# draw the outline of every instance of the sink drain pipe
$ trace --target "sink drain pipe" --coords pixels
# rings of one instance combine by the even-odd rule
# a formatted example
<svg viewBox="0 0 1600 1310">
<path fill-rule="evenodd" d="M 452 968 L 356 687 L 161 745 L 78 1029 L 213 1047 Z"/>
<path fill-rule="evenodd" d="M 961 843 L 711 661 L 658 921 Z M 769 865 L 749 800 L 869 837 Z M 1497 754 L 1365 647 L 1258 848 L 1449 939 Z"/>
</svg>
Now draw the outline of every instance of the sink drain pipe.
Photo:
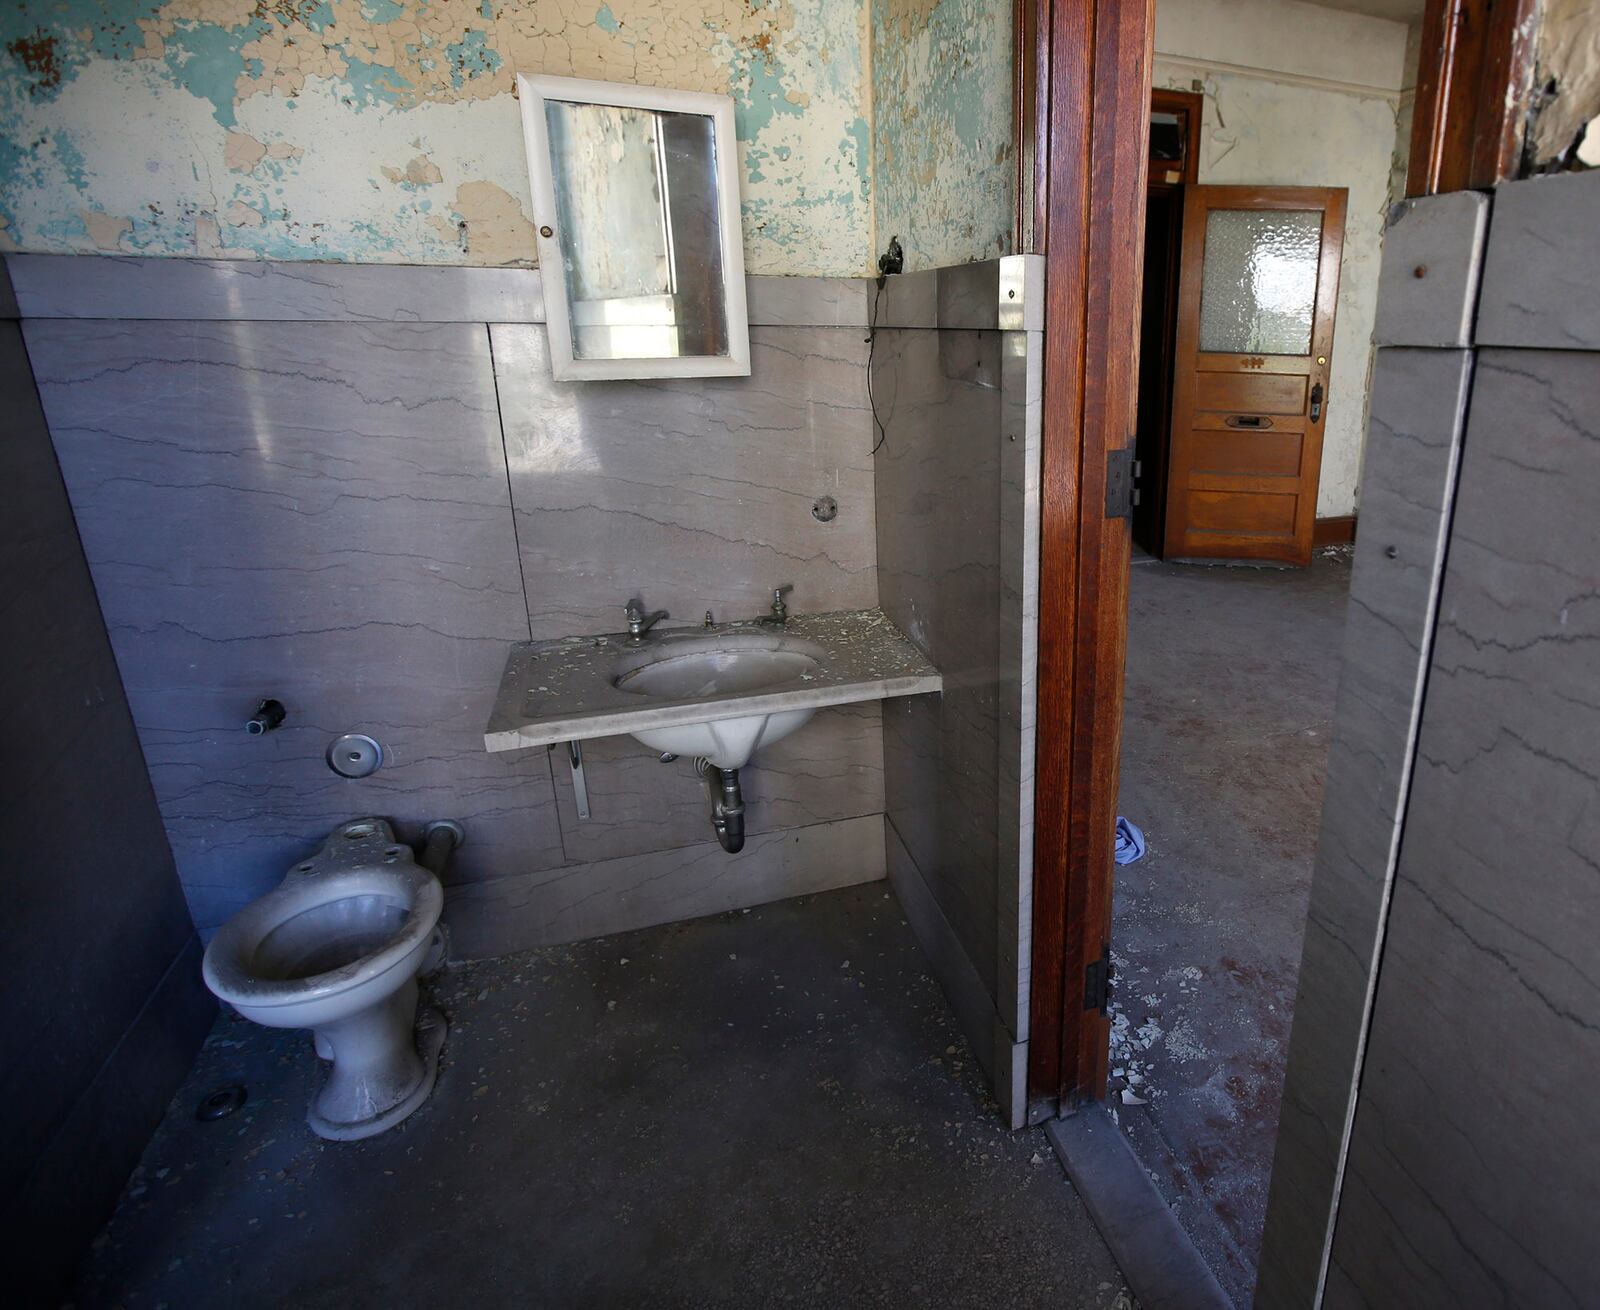
<svg viewBox="0 0 1600 1310">
<path fill-rule="evenodd" d="M 710 804 L 712 825 L 723 849 L 729 853 L 738 853 L 743 848 L 745 830 L 743 801 L 738 769 L 724 769 L 711 763 L 703 757 L 697 757 L 694 762 L 696 770 L 704 780 Z"/>
</svg>

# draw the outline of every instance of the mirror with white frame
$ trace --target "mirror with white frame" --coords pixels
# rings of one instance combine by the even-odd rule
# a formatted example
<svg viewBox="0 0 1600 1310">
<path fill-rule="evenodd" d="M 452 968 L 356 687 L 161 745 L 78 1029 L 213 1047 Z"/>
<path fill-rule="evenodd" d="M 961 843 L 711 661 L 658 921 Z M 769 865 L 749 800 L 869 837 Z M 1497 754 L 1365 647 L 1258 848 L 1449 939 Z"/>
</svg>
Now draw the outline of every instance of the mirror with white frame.
<svg viewBox="0 0 1600 1310">
<path fill-rule="evenodd" d="M 732 99 L 724 96 L 546 76 L 518 75 L 518 85 L 528 156 L 553 374 L 559 380 L 749 375 L 750 365 Z"/>
</svg>

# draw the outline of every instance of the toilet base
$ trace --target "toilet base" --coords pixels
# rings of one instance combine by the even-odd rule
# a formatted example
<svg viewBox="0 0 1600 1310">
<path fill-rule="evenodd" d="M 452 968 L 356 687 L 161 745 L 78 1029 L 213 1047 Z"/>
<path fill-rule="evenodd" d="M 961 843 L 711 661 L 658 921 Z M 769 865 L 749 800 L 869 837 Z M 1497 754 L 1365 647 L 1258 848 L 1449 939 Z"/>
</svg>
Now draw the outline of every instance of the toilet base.
<svg viewBox="0 0 1600 1310">
<path fill-rule="evenodd" d="M 355 1141 L 374 1136 L 402 1122 L 425 1102 L 435 1085 L 439 1058 L 449 1028 L 443 1014 L 429 1006 L 417 1007 L 414 980 L 385 1007 L 391 1022 L 401 1014 L 414 1015 L 414 1028 L 389 1056 L 355 1070 L 340 1062 L 340 1045 L 354 1045 L 365 1062 L 374 1027 L 371 1014 L 364 1016 L 357 1042 L 348 1043 L 348 1026 L 315 1030 L 314 1043 L 320 1056 L 334 1060 L 325 1081 L 308 1110 L 307 1121 L 313 1132 L 328 1141 Z M 378 1028 L 390 1026 L 379 1020 Z"/>
</svg>

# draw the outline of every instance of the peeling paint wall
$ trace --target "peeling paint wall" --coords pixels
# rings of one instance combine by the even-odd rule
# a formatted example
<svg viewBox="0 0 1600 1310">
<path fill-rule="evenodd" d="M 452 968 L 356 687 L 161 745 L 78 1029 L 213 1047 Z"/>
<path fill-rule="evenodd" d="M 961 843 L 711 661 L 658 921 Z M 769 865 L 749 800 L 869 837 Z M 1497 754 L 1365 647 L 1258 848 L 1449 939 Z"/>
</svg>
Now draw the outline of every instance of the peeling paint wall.
<svg viewBox="0 0 1600 1310">
<path fill-rule="evenodd" d="M 1015 179 L 1012 89 L 1013 10 L 1008 0 L 872 0 L 872 95 L 874 107 L 875 219 L 879 249 L 897 234 L 905 251 L 907 272 L 1012 254 Z"/>
<path fill-rule="evenodd" d="M 1401 93 L 1396 110 L 1396 137 L 1392 155 L 1389 200 L 1390 205 L 1405 198 L 1410 159 L 1410 143 L 1414 118 L 1420 60 L 1422 27 L 1420 21 L 1408 25 L 1405 55 L 1405 68 Z"/>
<path fill-rule="evenodd" d="M 736 101 L 747 269 L 759 274 L 859 275 L 872 267 L 869 37 L 863 0 L 335 0 L 32 0 L 0 9 L 0 249 L 462 264 L 534 263 L 533 223 L 514 81 L 518 70 L 731 94 Z"/>
<path fill-rule="evenodd" d="M 1204 92 L 1205 105 L 1199 175 L 1201 183 L 1348 187 L 1349 192 L 1317 512 L 1322 518 L 1355 512 L 1367 421 L 1366 407 L 1379 267 L 1405 70 L 1407 27 L 1401 23 L 1282 0 L 1157 0 L 1155 85 Z"/>
<path fill-rule="evenodd" d="M 1537 46 L 1537 84 L 1554 90 L 1535 120 L 1528 156 L 1537 168 L 1571 152 L 1588 167 L 1600 166 L 1600 16 L 1592 0 L 1543 0 Z"/>
</svg>

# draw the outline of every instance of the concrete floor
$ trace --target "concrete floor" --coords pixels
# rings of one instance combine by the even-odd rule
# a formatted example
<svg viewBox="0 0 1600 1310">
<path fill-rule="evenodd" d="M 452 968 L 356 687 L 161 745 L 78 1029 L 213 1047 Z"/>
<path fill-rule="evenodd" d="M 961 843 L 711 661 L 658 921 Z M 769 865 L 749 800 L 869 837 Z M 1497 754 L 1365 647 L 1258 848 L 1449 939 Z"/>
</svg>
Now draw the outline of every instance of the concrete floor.
<svg viewBox="0 0 1600 1310">
<path fill-rule="evenodd" d="M 449 970 L 432 987 L 452 1026 L 434 1098 L 401 1127 L 362 1144 L 322 1144 L 302 1121 L 319 1069 L 305 1033 L 271 1031 L 228 1016 L 220 1020 L 88 1261 L 73 1300 L 77 1306 L 333 1307 L 886 1305 L 1129 1307 L 1121 1276 L 1040 1132 L 1007 1133 L 886 884 L 875 885 Z M 250 1088 L 246 1108 L 220 1122 L 197 1123 L 192 1109 L 208 1090 L 235 1081 Z"/>
<path fill-rule="evenodd" d="M 1253 1292 L 1320 810 L 1349 579 L 1349 550 L 1333 548 L 1303 571 L 1136 562 L 1131 579 L 1126 693 L 1119 811 L 1145 829 L 1147 858 L 1117 871 L 1113 935 L 1116 1005 L 1113 1016 L 1112 1084 L 1149 1104 L 1128 1104 L 1116 1089 L 1110 1099 L 1138 1154 L 1230 1296 L 1246 1306 Z"/>
</svg>

